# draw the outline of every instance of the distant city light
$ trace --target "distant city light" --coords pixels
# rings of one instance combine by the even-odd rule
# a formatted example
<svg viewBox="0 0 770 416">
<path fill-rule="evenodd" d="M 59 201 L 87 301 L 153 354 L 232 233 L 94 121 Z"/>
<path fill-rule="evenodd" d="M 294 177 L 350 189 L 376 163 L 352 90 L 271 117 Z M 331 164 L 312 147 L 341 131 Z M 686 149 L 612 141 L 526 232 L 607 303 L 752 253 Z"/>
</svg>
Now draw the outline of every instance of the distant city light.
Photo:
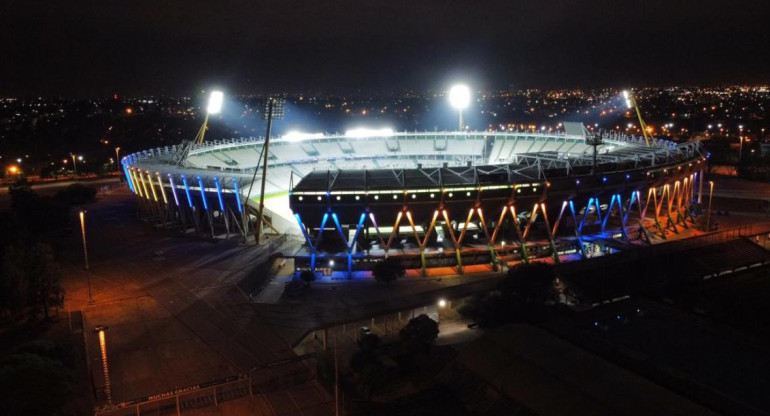
<svg viewBox="0 0 770 416">
<path fill-rule="evenodd" d="M 222 108 L 224 96 L 221 91 L 212 91 L 209 97 L 207 112 L 209 114 L 216 114 L 220 113 Z"/>
<path fill-rule="evenodd" d="M 393 135 L 394 131 L 389 128 L 374 129 L 364 128 L 356 128 L 345 131 L 345 136 L 351 138 L 356 138 L 379 137 L 389 137 Z"/>
</svg>

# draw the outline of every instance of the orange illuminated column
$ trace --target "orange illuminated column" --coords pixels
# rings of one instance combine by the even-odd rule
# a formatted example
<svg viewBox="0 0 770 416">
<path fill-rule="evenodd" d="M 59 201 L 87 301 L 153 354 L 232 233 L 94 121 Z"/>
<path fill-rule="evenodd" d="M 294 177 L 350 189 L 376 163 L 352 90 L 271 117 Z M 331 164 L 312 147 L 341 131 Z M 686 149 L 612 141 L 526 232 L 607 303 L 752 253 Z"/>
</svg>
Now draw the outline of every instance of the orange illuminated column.
<svg viewBox="0 0 770 416">
<path fill-rule="evenodd" d="M 108 403 L 112 403 L 111 386 L 107 356 L 106 342 L 105 335 L 105 328 L 100 328 L 98 332 L 102 362 L 103 366 L 103 371 L 105 387 L 105 392 L 106 398 Z"/>
</svg>

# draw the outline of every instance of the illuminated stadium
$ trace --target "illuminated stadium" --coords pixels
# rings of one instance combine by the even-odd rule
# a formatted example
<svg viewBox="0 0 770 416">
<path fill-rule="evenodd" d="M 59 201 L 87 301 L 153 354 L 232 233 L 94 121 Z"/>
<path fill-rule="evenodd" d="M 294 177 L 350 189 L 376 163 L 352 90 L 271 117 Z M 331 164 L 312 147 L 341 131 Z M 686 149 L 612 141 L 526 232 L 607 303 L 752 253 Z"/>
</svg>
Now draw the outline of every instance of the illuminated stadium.
<svg viewBox="0 0 770 416">
<path fill-rule="evenodd" d="M 471 264 L 496 270 L 502 262 L 525 261 L 535 257 L 586 256 L 592 241 L 651 241 L 693 225 L 692 205 L 701 199 L 706 154 L 699 142 L 676 143 L 609 132 L 593 135 L 579 123 L 563 123 L 564 132 L 394 132 L 388 129 L 354 129 L 342 134 L 289 134 L 269 141 L 264 194 L 263 234 L 291 234 L 306 241 L 296 253 L 282 253 L 294 259 L 297 270 L 308 269 L 351 273 L 368 269 L 385 257 L 398 256 L 405 267 L 426 273 L 429 268 L 450 267 L 462 274 Z M 250 237 L 256 230 L 262 181 L 264 138 L 244 138 L 152 149 L 128 155 L 122 163 L 143 219 L 156 225 L 211 238 Z"/>
</svg>

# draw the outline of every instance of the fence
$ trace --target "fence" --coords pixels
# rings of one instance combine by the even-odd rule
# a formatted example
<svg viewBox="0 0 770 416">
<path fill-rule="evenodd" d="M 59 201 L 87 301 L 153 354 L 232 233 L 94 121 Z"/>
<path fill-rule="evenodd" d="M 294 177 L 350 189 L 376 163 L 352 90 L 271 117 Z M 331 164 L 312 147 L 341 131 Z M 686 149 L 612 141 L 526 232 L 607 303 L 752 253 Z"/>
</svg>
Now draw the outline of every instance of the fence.
<svg viewBox="0 0 770 416">
<path fill-rule="evenodd" d="M 97 407 L 93 413 L 97 416 L 151 416 L 180 415 L 187 411 L 218 405 L 229 401 L 282 390 L 316 379 L 316 354 L 306 354 L 300 356 L 252 368 L 250 372 L 155 394 L 115 404 L 107 404 Z"/>
</svg>

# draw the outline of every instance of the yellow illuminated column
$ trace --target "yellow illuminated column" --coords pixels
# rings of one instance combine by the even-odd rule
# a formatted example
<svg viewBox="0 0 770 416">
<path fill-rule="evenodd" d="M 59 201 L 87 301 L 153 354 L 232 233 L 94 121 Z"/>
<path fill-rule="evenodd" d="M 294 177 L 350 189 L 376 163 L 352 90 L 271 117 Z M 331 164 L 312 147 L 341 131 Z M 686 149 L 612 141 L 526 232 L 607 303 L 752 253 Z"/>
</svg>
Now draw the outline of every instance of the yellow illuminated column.
<svg viewBox="0 0 770 416">
<path fill-rule="evenodd" d="M 106 398 L 108 403 L 112 404 L 111 386 L 107 356 L 106 342 L 105 335 L 105 331 L 102 327 L 98 332 L 100 347 L 102 361 L 103 367 L 103 372 L 105 387 L 105 392 Z"/>
<path fill-rule="evenodd" d="M 710 227 L 711 215 L 712 205 L 713 193 L 714 183 L 713 181 L 709 181 L 709 202 L 707 214 L 706 227 L 706 232 L 710 232 Z"/>
<path fill-rule="evenodd" d="M 89 266 L 86 235 L 85 228 L 85 211 L 80 210 L 79 217 L 81 226 L 82 242 L 84 253 L 84 257 L 85 269 L 88 270 Z M 92 292 L 90 278 L 90 273 L 87 273 L 87 277 L 89 298 L 89 303 L 93 303 Z"/>
</svg>

